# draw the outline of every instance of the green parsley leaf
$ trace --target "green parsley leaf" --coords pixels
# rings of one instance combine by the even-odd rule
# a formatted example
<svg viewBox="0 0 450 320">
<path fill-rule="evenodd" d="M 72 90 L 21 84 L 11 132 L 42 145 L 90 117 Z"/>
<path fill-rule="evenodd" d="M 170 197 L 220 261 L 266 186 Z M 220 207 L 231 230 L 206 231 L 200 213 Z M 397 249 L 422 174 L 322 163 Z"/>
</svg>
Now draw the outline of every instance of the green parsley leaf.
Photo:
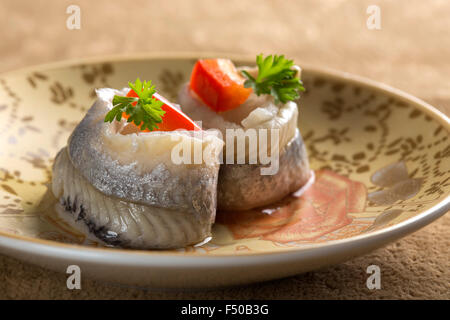
<svg viewBox="0 0 450 320">
<path fill-rule="evenodd" d="M 142 130 L 146 130 L 147 129 L 151 131 L 157 128 L 157 124 L 162 122 L 162 116 L 166 113 L 161 108 L 164 104 L 163 102 L 153 98 L 153 95 L 156 91 L 151 81 L 143 81 L 142 83 L 138 77 L 134 83 L 128 82 L 129 86 L 139 97 L 127 97 L 115 95 L 112 102 L 113 108 L 106 115 L 104 121 L 106 122 L 121 121 L 124 112 L 129 116 L 126 122 L 132 122 Z M 136 103 L 135 107 L 132 103 Z"/>
<path fill-rule="evenodd" d="M 297 71 L 291 68 L 294 66 L 293 60 L 286 59 L 283 55 L 277 56 L 268 55 L 265 59 L 262 54 L 261 54 L 256 57 L 256 63 L 258 67 L 258 74 L 256 79 L 246 71 L 241 71 L 247 80 L 243 83 L 246 88 L 252 88 L 253 90 L 258 96 L 262 94 L 271 94 L 275 99 L 276 103 L 284 103 L 298 99 L 300 97 L 299 92 L 305 90 L 302 81 L 296 77 Z"/>
</svg>

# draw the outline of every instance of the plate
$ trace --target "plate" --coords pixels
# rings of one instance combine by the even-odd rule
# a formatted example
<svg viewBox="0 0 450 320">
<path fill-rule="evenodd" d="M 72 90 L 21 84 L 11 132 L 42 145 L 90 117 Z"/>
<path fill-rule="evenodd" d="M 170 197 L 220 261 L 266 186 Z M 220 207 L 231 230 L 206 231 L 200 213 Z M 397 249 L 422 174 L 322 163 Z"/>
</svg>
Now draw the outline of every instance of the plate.
<svg viewBox="0 0 450 320">
<path fill-rule="evenodd" d="M 210 243 L 177 250 L 159 251 L 128 250 L 104 247 L 73 229 L 56 215 L 53 206 L 55 201 L 48 189 L 51 178 L 51 165 L 56 152 L 66 144 L 67 138 L 94 100 L 94 88 L 103 87 L 121 88 L 135 78 L 152 79 L 162 94 L 175 101 L 178 88 L 189 79 L 189 75 L 198 54 L 111 57 L 73 61 L 33 67 L 0 75 L 0 252 L 22 260 L 62 272 L 70 265 L 78 265 L 84 275 L 95 279 L 153 287 L 174 288 L 210 287 L 243 284 L 285 277 L 341 262 L 389 243 L 428 224 L 450 210 L 450 168 L 450 125 L 447 117 L 423 101 L 385 85 L 345 73 L 304 66 L 303 77 L 306 90 L 300 100 L 299 126 L 308 150 L 311 166 L 315 172 L 315 182 L 300 196 L 287 198 L 277 204 L 249 212 L 218 213 Z M 253 64 L 253 58 L 230 56 L 238 65 Z"/>
</svg>

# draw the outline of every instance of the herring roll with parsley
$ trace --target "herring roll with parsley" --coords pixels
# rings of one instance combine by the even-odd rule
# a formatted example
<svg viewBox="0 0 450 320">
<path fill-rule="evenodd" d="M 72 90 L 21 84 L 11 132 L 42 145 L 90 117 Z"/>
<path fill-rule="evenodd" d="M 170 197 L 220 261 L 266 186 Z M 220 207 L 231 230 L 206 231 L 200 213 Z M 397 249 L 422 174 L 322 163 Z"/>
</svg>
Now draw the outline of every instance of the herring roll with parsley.
<svg viewBox="0 0 450 320">
<path fill-rule="evenodd" d="M 157 249 L 178 248 L 202 242 L 211 235 L 211 227 L 215 219 L 216 207 L 216 191 L 219 166 L 218 155 L 222 148 L 222 141 L 212 134 L 204 132 L 176 106 L 157 93 L 150 82 L 142 82 L 138 79 L 130 88 L 121 90 L 97 89 L 97 99 L 70 137 L 67 145 L 57 155 L 53 168 L 52 191 L 58 200 L 57 209 L 60 215 L 85 234 L 108 245 L 140 249 Z M 174 163 L 171 150 L 181 143 L 186 148 L 200 147 L 205 152 L 201 163 Z"/>
<path fill-rule="evenodd" d="M 283 56 L 264 56 L 260 55 L 256 59 L 256 67 L 244 67 L 237 69 L 231 60 L 225 59 L 214 59 L 198 60 L 193 69 L 190 81 L 179 92 L 179 102 L 184 112 L 195 121 L 202 121 L 203 128 L 219 130 L 225 142 L 223 161 L 219 172 L 218 193 L 218 210 L 246 210 L 266 205 L 279 200 L 302 187 L 309 179 L 311 175 L 305 147 L 297 126 L 298 120 L 298 106 L 296 102 L 299 98 L 299 92 L 304 90 L 300 77 L 301 69 Z M 238 143 L 239 136 L 244 136 L 245 154 L 239 156 Z M 278 160 L 278 165 L 272 171 L 273 165 L 261 156 L 261 149 L 273 160 Z M 229 144 L 233 144 L 235 153 L 229 156 Z"/>
</svg>

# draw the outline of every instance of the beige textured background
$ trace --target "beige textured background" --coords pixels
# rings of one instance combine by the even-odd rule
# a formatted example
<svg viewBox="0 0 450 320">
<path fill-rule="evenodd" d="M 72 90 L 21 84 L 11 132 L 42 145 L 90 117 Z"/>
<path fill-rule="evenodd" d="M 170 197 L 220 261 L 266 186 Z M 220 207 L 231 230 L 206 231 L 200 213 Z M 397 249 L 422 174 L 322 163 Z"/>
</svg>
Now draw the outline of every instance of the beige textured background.
<svg viewBox="0 0 450 320">
<path fill-rule="evenodd" d="M 50 1 L 0 0 L 0 72 L 31 65 L 73 58 L 118 54 L 153 52 L 209 51 L 251 54 L 263 53 L 283 53 L 300 63 L 315 64 L 358 74 L 396 86 L 427 101 L 450 115 L 450 4 L 449 0 L 433 1 L 337 1 L 298 1 L 230 0 L 114 1 L 96 0 Z M 66 276 L 39 268 L 0 255 L 0 298 L 17 299 L 126 298 L 156 299 L 167 298 L 186 299 L 207 298 L 276 299 L 331 298 L 450 299 L 450 217 L 448 214 L 431 225 L 397 242 L 370 254 L 336 266 L 286 279 L 249 286 L 207 291 L 184 292 L 178 291 L 154 291 L 147 289 L 133 288 L 83 279 L 81 291 L 68 291 L 65 286 Z M 371 291 L 366 288 L 366 267 L 371 264 L 379 265 L 382 272 L 382 290 Z M 66 6 L 77 3 L 81 8 L 81 30 L 71 31 L 66 29 Z M 381 30 L 367 30 L 366 25 L 366 9 L 371 3 L 381 7 Z"/>
</svg>

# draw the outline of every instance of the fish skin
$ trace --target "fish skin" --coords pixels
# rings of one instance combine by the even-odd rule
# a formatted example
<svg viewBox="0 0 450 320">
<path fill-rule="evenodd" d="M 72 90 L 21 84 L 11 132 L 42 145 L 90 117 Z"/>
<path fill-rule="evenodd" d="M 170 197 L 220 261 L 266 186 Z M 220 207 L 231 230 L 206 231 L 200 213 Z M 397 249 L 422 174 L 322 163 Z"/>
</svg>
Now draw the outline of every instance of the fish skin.
<svg viewBox="0 0 450 320">
<path fill-rule="evenodd" d="M 138 249 L 172 249 L 198 243 L 211 235 L 211 225 L 216 211 L 212 212 L 206 217 L 201 217 L 182 210 L 176 210 L 161 208 L 138 204 L 107 196 L 96 189 L 74 168 L 68 156 L 67 148 L 63 148 L 57 155 L 53 169 L 54 173 L 52 184 L 52 192 L 59 200 L 56 208 L 62 218 L 76 228 L 90 237 L 107 245 Z"/>
<path fill-rule="evenodd" d="M 105 123 L 103 119 L 106 113 L 112 108 L 111 101 L 114 94 L 126 94 L 125 90 L 102 89 L 97 91 L 99 97 L 69 138 L 68 145 L 58 153 L 53 168 L 52 189 L 55 196 L 60 202 L 58 210 L 65 219 L 73 222 L 75 227 L 106 244 L 141 249 L 159 249 L 178 248 L 201 242 L 211 235 L 211 227 L 215 219 L 219 163 L 218 156 L 208 163 L 175 165 L 171 160 L 170 153 L 169 134 L 182 139 L 195 139 L 190 132 L 155 132 L 125 135 L 113 131 L 117 123 Z M 201 143 L 203 147 L 211 145 L 221 151 L 223 144 L 219 137 L 207 136 Z M 126 143 L 128 148 L 120 154 L 121 150 L 114 150 L 109 146 L 116 140 Z M 118 236 L 109 238 L 101 235 L 109 232 Z M 136 146 L 140 146 L 136 155 L 132 153 Z"/>
<path fill-rule="evenodd" d="M 235 210 L 248 210 L 270 204 L 280 200 L 289 194 L 296 191 L 304 185 L 309 179 L 311 174 L 305 146 L 298 129 L 293 139 L 286 145 L 285 149 L 281 152 L 279 160 L 279 171 L 274 175 L 261 175 L 260 170 L 268 165 L 254 164 L 222 164 L 219 172 L 218 195 L 218 210 L 228 211 Z"/>
</svg>

